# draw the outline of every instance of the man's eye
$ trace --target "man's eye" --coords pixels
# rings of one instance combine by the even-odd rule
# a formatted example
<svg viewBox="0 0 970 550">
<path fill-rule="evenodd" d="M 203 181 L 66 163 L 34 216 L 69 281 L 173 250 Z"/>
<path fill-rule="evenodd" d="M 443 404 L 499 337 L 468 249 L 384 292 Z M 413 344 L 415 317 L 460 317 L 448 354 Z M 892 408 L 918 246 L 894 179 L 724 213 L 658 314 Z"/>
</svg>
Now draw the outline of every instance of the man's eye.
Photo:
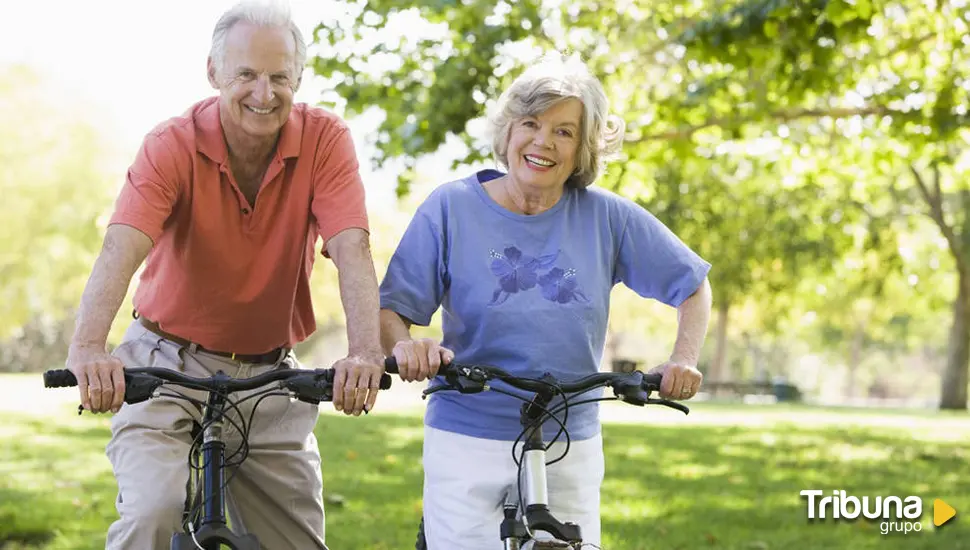
<svg viewBox="0 0 970 550">
<path fill-rule="evenodd" d="M 281 84 L 285 84 L 289 82 L 289 78 L 285 75 L 274 75 L 272 78 L 274 83 Z"/>
<path fill-rule="evenodd" d="M 254 78 L 255 74 L 254 72 L 250 71 L 242 71 L 239 73 L 239 77 L 245 79 L 250 79 Z"/>
</svg>

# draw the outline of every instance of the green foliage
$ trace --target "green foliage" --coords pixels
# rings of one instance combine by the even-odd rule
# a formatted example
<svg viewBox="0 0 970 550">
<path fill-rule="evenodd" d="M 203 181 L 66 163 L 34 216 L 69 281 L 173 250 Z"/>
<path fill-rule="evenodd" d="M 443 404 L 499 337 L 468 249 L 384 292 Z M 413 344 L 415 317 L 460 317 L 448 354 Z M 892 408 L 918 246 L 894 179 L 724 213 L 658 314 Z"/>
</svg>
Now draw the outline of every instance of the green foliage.
<svg viewBox="0 0 970 550">
<path fill-rule="evenodd" d="M 71 314 L 78 301 L 92 264 L 100 247 L 104 214 L 111 203 L 112 180 L 105 173 L 106 148 L 90 121 L 83 118 L 83 105 L 74 105 L 69 109 L 51 96 L 49 87 L 24 68 L 0 70 L 0 119 L 5 120 L 0 132 L 0 193 L 4 198 L 0 205 L 0 281 L 0 302 L 4 305 L 0 319 L 0 340 L 16 335 L 19 328 L 30 321 L 50 324 Z"/>
<path fill-rule="evenodd" d="M 883 300 L 913 266 L 899 258 L 900 239 L 908 235 L 925 238 L 931 228 L 912 233 L 911 217 L 921 215 L 909 165 L 944 164 L 943 194 L 966 187 L 955 168 L 970 101 L 970 65 L 967 61 L 969 9 L 965 2 L 826 0 L 645 1 L 635 0 L 556 2 L 535 0 L 408 3 L 374 0 L 350 4 L 346 21 L 321 25 L 316 35 L 321 51 L 313 66 L 330 80 L 352 114 L 376 107 L 385 113 L 375 162 L 401 157 L 410 168 L 418 157 L 437 152 L 449 137 L 459 137 L 468 147 L 466 162 L 489 156 L 475 124 L 523 65 L 546 47 L 579 52 L 605 84 L 614 108 L 628 122 L 623 159 L 600 183 L 639 201 L 715 265 L 711 278 L 717 301 L 737 305 L 756 302 L 762 329 L 782 330 L 786 316 L 816 306 L 837 333 L 849 333 L 858 325 L 852 315 L 841 315 L 815 296 L 815 289 L 845 275 L 845 263 L 862 262 L 838 300 Z M 947 202 L 950 219 L 964 220 L 962 203 L 956 196 Z M 907 304 L 890 308 L 904 318 L 923 315 Z M 397 192 L 406 194 L 413 171 L 404 171 Z M 395 24 L 408 20 L 404 33 Z"/>
</svg>

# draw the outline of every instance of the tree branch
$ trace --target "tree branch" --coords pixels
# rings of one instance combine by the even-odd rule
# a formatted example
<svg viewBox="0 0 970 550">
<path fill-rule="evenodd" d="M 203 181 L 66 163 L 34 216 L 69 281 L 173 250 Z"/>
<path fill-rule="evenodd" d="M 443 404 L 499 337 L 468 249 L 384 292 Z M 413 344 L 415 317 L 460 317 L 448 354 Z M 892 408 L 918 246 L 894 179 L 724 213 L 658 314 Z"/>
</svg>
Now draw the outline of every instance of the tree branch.
<svg viewBox="0 0 970 550">
<path fill-rule="evenodd" d="M 938 166 L 934 163 L 933 167 L 935 176 L 932 191 L 914 165 L 910 165 L 910 169 L 914 177 L 917 187 L 930 209 L 929 215 L 938 226 L 945 238 L 961 270 L 967 265 L 963 249 L 952 228 L 947 223 L 944 216 Z"/>
<path fill-rule="evenodd" d="M 865 107 L 853 108 L 818 108 L 784 109 L 774 111 L 765 115 L 767 119 L 782 122 L 805 118 L 821 118 L 825 117 L 842 118 L 857 116 L 880 115 L 894 113 L 888 107 L 881 105 L 874 105 Z M 671 140 L 686 138 L 703 129 L 713 127 L 738 126 L 755 120 L 755 116 L 735 118 L 731 117 L 714 117 L 700 124 L 648 135 L 628 140 L 629 143 L 636 143 L 644 141 Z"/>
</svg>

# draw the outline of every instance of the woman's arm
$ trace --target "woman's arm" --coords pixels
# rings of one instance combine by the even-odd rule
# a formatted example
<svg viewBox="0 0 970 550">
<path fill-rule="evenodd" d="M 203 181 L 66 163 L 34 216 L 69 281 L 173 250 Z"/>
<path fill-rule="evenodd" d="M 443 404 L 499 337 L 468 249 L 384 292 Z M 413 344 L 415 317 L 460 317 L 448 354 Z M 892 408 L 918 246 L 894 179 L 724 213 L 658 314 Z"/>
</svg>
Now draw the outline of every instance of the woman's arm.
<svg viewBox="0 0 970 550">
<path fill-rule="evenodd" d="M 409 329 L 412 322 L 394 311 L 389 309 L 382 309 L 380 313 L 381 329 L 381 341 L 385 355 L 393 355 L 397 362 L 401 378 L 406 381 L 420 381 L 434 377 L 442 363 L 450 363 L 454 358 L 454 353 L 450 350 L 441 346 L 438 342 L 430 338 L 412 339 Z"/>
<path fill-rule="evenodd" d="M 670 357 L 671 361 L 696 367 L 704 340 L 707 332 L 712 306 L 712 294 L 709 281 L 705 278 L 700 287 L 678 307 L 678 331 L 673 351 Z"/>
<path fill-rule="evenodd" d="M 407 341 L 411 340 L 410 329 L 411 323 L 392 310 L 388 309 L 380 309 L 381 343 L 384 354 L 388 356 L 392 355 L 393 349 L 398 342 Z"/>
</svg>

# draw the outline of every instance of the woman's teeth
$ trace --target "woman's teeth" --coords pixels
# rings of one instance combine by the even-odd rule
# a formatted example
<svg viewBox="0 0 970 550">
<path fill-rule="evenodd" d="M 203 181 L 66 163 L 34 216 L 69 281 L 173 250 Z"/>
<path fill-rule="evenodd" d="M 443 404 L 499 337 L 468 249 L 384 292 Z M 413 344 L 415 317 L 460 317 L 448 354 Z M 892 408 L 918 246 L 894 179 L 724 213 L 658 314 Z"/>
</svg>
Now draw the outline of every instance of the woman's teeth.
<svg viewBox="0 0 970 550">
<path fill-rule="evenodd" d="M 545 167 L 551 167 L 555 165 L 555 162 L 539 158 L 526 155 L 525 158 L 527 161 L 538 166 Z"/>
</svg>

